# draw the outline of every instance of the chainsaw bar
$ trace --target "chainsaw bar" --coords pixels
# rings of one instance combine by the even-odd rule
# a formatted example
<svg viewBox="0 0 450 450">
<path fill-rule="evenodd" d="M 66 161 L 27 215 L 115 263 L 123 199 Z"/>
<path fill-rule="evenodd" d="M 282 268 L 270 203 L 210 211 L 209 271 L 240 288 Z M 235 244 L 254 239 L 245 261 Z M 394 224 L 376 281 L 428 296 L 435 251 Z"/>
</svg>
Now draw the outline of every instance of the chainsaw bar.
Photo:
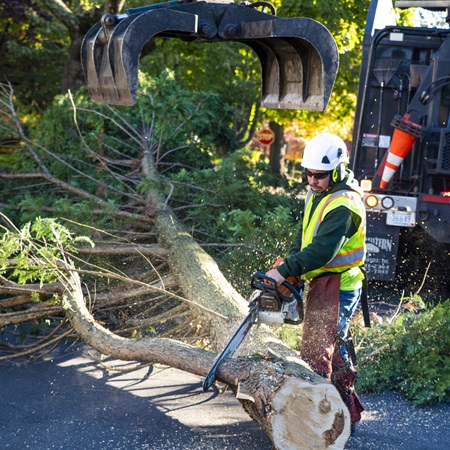
<svg viewBox="0 0 450 450">
<path fill-rule="evenodd" d="M 258 304 L 255 299 L 250 305 L 250 312 L 241 324 L 221 353 L 217 356 L 212 366 L 206 376 L 203 382 L 203 390 L 206 392 L 214 382 L 216 378 L 216 373 L 219 366 L 224 358 L 232 356 L 247 334 L 253 324 L 257 319 Z"/>
<path fill-rule="evenodd" d="M 216 379 L 216 373 L 219 366 L 225 358 L 231 357 L 242 342 L 246 336 L 252 325 L 256 322 L 270 324 L 267 320 L 260 316 L 264 310 L 264 306 L 261 298 L 264 293 L 269 293 L 276 301 L 275 312 L 273 308 L 269 314 L 275 314 L 279 317 L 277 325 L 284 323 L 296 325 L 300 324 L 303 320 L 303 313 L 302 294 L 303 284 L 300 284 L 301 291 L 286 281 L 282 284 L 289 290 L 290 296 L 283 295 L 278 289 L 276 281 L 268 276 L 263 272 L 256 272 L 253 277 L 251 283 L 251 287 L 256 289 L 255 294 L 258 293 L 249 304 L 250 312 L 239 327 L 220 354 L 216 358 L 212 366 L 206 376 L 203 382 L 203 390 L 206 392 Z M 283 305 L 297 305 L 297 318 L 294 320 L 289 320 L 288 312 L 283 309 Z"/>
</svg>

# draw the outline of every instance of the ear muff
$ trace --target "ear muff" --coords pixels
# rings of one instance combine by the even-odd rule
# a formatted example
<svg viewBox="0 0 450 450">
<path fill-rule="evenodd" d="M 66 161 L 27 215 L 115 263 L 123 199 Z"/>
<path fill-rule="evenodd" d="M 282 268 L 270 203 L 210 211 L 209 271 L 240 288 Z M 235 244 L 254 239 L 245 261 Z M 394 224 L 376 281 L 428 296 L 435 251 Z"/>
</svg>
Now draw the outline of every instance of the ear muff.
<svg viewBox="0 0 450 450">
<path fill-rule="evenodd" d="M 333 169 L 332 174 L 332 181 L 335 183 L 337 183 L 343 180 L 345 176 L 345 165 L 344 163 L 340 163 Z"/>
</svg>

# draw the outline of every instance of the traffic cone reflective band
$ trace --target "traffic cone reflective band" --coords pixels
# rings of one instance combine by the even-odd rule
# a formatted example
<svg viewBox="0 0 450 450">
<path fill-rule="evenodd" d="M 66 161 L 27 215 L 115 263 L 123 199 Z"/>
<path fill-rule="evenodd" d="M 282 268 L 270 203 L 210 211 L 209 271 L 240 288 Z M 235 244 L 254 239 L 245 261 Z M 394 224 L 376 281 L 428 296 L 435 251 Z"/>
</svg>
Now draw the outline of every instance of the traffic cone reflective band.
<svg viewBox="0 0 450 450">
<path fill-rule="evenodd" d="M 387 158 L 380 183 L 380 188 L 385 189 L 394 174 L 398 169 L 400 165 L 411 149 L 415 141 L 416 137 L 396 128 L 394 131 L 392 142 L 389 149 Z"/>
</svg>

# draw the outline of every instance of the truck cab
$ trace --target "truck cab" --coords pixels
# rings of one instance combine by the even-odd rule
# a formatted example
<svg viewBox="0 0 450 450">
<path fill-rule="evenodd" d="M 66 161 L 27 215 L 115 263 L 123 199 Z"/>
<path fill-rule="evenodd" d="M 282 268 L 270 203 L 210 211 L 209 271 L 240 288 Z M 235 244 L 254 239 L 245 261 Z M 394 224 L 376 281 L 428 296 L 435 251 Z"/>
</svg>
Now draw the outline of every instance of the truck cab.
<svg viewBox="0 0 450 450">
<path fill-rule="evenodd" d="M 420 226 L 435 242 L 450 244 L 450 28 L 409 27 L 390 25 L 371 33 L 367 32 L 364 40 L 362 61 L 350 165 L 365 191 L 364 199 L 367 211 L 367 238 L 368 252 L 367 267 L 369 279 L 382 280 L 392 280 L 395 275 L 397 253 L 401 230 Z M 394 2 L 400 8 L 423 7 L 439 11 L 449 11 L 450 1 L 412 0 Z M 379 1 L 372 1 L 367 22 L 368 26 L 373 24 Z"/>
</svg>

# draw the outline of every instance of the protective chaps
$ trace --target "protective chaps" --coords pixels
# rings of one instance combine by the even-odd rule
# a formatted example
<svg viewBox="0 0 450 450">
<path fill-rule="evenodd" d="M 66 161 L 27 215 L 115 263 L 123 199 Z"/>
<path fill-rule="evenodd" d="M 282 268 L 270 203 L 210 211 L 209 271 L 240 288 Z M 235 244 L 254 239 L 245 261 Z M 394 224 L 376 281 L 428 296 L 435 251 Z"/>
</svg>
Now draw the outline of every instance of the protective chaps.
<svg viewBox="0 0 450 450">
<path fill-rule="evenodd" d="M 352 423 L 359 421 L 361 417 L 361 413 L 364 409 L 354 389 L 354 384 L 357 373 L 352 366 L 351 362 L 346 362 L 340 354 L 336 345 L 339 313 L 340 274 L 332 274 L 318 277 L 309 283 L 309 291 L 306 302 L 306 310 L 302 333 L 301 356 L 311 367 L 313 371 L 331 381 L 335 386 L 349 409 Z"/>
</svg>

